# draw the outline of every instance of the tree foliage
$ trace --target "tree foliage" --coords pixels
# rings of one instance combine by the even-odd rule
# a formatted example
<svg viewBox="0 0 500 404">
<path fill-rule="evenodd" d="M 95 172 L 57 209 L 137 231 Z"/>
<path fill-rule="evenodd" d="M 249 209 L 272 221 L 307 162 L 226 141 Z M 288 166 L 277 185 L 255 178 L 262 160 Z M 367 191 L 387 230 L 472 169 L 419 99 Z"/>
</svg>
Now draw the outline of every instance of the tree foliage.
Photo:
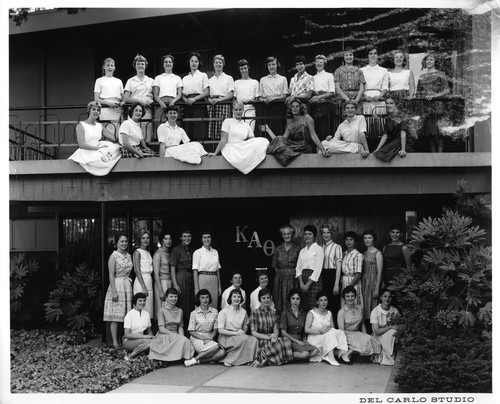
<svg viewBox="0 0 500 404">
<path fill-rule="evenodd" d="M 30 307 L 26 307 L 23 303 L 24 292 L 31 275 L 39 269 L 39 263 L 35 260 L 30 260 L 28 261 L 24 252 L 13 256 L 10 261 L 10 312 L 12 317 L 21 322 L 28 320 L 30 319 L 32 309 Z"/>
<path fill-rule="evenodd" d="M 43 10 L 47 10 L 47 8 L 9 8 L 9 18 L 15 22 L 16 26 L 20 26 L 24 23 L 29 19 L 29 15 L 34 12 Z M 74 15 L 81 11 L 85 11 L 87 8 L 56 8 L 56 10 L 61 12 L 64 11 L 69 15 Z"/>
</svg>

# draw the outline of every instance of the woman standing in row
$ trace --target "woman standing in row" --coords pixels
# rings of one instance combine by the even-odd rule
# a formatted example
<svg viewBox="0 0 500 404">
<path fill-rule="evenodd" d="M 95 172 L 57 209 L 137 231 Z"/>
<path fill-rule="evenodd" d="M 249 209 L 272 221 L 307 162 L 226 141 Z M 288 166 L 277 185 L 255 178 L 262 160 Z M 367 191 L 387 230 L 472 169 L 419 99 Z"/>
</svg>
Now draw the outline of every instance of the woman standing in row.
<svg viewBox="0 0 500 404">
<path fill-rule="evenodd" d="M 410 99 L 414 97 L 415 93 L 415 83 L 413 73 L 411 70 L 405 68 L 406 64 L 406 58 L 403 52 L 398 50 L 393 54 L 394 68 L 388 72 L 388 76 L 389 92 L 390 96 L 405 99 Z"/>
<path fill-rule="evenodd" d="M 183 86 L 181 78 L 173 73 L 174 59 L 175 58 L 171 55 L 162 56 L 162 64 L 165 72 L 156 76 L 153 85 L 153 95 L 154 99 L 159 105 L 155 112 L 155 119 L 160 122 L 162 122 L 161 116 L 164 110 L 169 106 L 173 107 L 178 100 L 182 99 L 182 92 Z"/>
<path fill-rule="evenodd" d="M 132 77 L 126 82 L 124 94 L 124 101 L 131 104 L 138 103 L 145 109 L 145 113 L 142 119 L 151 120 L 152 118 L 152 109 L 151 105 L 153 102 L 153 90 L 154 80 L 146 75 L 145 72 L 148 65 L 147 59 L 143 55 L 137 54 L 133 61 L 133 66 L 136 71 L 136 76 Z M 152 141 L 153 133 L 153 127 L 151 122 L 142 122 L 140 125 L 142 130 L 146 133 L 146 141 Z"/>
<path fill-rule="evenodd" d="M 369 322 L 371 312 L 378 303 L 379 291 L 381 287 L 383 262 L 383 257 L 381 252 L 373 245 L 377 238 L 375 231 L 371 230 L 366 230 L 363 234 L 363 239 L 367 249 L 363 254 L 363 278 L 362 282 L 363 298 L 363 319 L 368 322 Z"/>
<path fill-rule="evenodd" d="M 277 246 L 273 255 L 272 266 L 275 272 L 274 285 L 274 292 L 273 294 L 276 307 L 278 311 L 283 312 L 286 310 L 288 301 L 288 294 L 290 290 L 297 287 L 296 272 L 296 265 L 300 251 L 300 247 L 292 241 L 292 240 L 295 235 L 295 229 L 290 225 L 288 224 L 281 227 L 280 232 L 283 239 L 283 243 Z"/>
<path fill-rule="evenodd" d="M 207 101 L 212 105 L 208 105 L 208 114 L 210 118 L 219 118 L 220 120 L 211 121 L 209 126 L 208 139 L 219 139 L 222 123 L 224 119 L 231 117 L 231 105 L 230 101 L 233 99 L 234 91 L 234 81 L 232 77 L 223 72 L 223 70 L 225 63 L 225 58 L 220 54 L 214 56 L 213 60 L 214 74 L 208 81 L 209 89 L 209 94 Z"/>
<path fill-rule="evenodd" d="M 153 266 L 155 286 L 155 314 L 161 308 L 166 300 L 166 290 L 173 287 L 173 286 L 170 268 L 170 258 L 172 243 L 172 238 L 170 233 L 162 231 L 159 236 L 160 247 L 155 251 L 153 258 Z"/>
<path fill-rule="evenodd" d="M 345 102 L 352 100 L 356 106 L 361 106 L 360 102 L 363 96 L 366 82 L 362 70 L 358 67 L 354 65 L 354 50 L 350 47 L 346 47 L 343 53 L 344 65 L 339 67 L 334 73 L 336 94 Z M 362 113 L 362 108 L 356 108 L 358 113 Z"/>
<path fill-rule="evenodd" d="M 179 292 L 179 306 L 182 310 L 184 314 L 186 324 L 189 320 L 189 314 L 192 311 L 194 299 L 192 272 L 192 250 L 190 245 L 192 240 L 192 235 L 190 229 L 183 229 L 181 237 L 181 244 L 177 245 L 173 250 L 170 259 L 170 264 L 173 286 Z"/>
<path fill-rule="evenodd" d="M 244 103 L 243 121 L 250 124 L 253 133 L 255 126 L 255 120 L 256 112 L 253 102 L 259 99 L 259 82 L 249 77 L 250 67 L 249 62 L 245 59 L 240 59 L 237 64 L 241 75 L 241 79 L 235 81 L 234 86 L 234 95 L 235 99 Z"/>
<path fill-rule="evenodd" d="M 151 318 L 156 318 L 156 313 L 154 309 L 154 298 L 152 274 L 153 272 L 152 258 L 150 253 L 148 250 L 150 242 L 150 232 L 146 229 L 141 229 L 138 234 L 140 244 L 133 254 L 134 269 L 136 276 L 133 287 L 134 294 L 141 292 L 146 296 L 146 300 L 144 309 L 150 314 Z"/>
<path fill-rule="evenodd" d="M 115 69 L 115 61 L 111 58 L 106 58 L 103 63 L 102 68 L 102 74 L 104 75 L 96 80 L 94 88 L 94 101 L 106 106 L 103 110 L 100 117 L 101 120 L 111 121 L 114 130 L 112 135 L 116 136 L 119 122 L 122 114 L 122 110 L 124 91 L 123 84 L 121 80 L 113 76 Z"/>
<path fill-rule="evenodd" d="M 345 233 L 345 244 L 347 248 L 343 254 L 342 265 L 341 290 L 350 285 L 355 287 L 357 294 L 356 305 L 363 306 L 362 285 L 361 281 L 362 277 L 363 261 L 363 255 L 355 248 L 358 240 L 358 235 L 353 231 L 349 231 Z M 342 298 L 342 307 L 345 303 Z"/>
<path fill-rule="evenodd" d="M 410 268 L 411 264 L 411 253 L 407 246 L 401 241 L 402 231 L 402 226 L 398 223 L 392 223 L 389 234 L 391 241 L 389 244 L 385 245 L 382 252 L 383 256 L 383 270 L 382 275 L 383 283 L 383 287 L 387 288 L 387 287 L 391 286 L 391 281 L 400 274 L 402 268 Z"/>
<path fill-rule="evenodd" d="M 212 237 L 210 230 L 203 230 L 201 233 L 202 247 L 195 251 L 193 255 L 193 262 L 192 267 L 193 271 L 194 291 L 197 295 L 199 290 L 203 289 L 208 290 L 213 298 L 210 304 L 213 308 L 218 309 L 217 300 L 221 293 L 220 270 L 221 266 L 219 260 L 219 255 L 216 249 L 211 247 Z"/>
<path fill-rule="evenodd" d="M 301 291 L 304 297 L 302 304 L 303 309 L 309 310 L 316 306 L 316 293 L 323 289 L 323 284 L 321 275 L 323 266 L 324 255 L 323 248 L 318 245 L 315 241 L 317 234 L 317 230 L 315 226 L 307 224 L 304 228 L 303 239 L 307 245 L 300 251 L 296 267 L 296 277 L 299 283 Z"/>
<path fill-rule="evenodd" d="M 125 316 L 132 307 L 132 282 L 129 276 L 133 267 L 132 259 L 130 255 L 127 251 L 128 245 L 128 240 L 126 234 L 122 232 L 117 232 L 114 239 L 116 249 L 110 256 L 108 262 L 109 284 L 105 299 L 103 321 L 109 321 L 113 347 L 119 347 L 118 332 L 118 327 L 119 323 L 123 323 Z"/>
</svg>

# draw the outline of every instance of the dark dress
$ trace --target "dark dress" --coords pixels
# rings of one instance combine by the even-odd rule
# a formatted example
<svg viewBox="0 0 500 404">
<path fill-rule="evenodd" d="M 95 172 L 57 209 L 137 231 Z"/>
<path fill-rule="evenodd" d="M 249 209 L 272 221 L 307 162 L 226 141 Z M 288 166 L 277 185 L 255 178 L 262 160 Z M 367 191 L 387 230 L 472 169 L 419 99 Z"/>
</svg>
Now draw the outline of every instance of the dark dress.
<svg viewBox="0 0 500 404">
<path fill-rule="evenodd" d="M 267 152 L 268 154 L 272 154 L 281 165 L 285 167 L 289 165 L 298 155 L 305 153 L 314 153 L 314 145 L 311 139 L 308 127 L 305 121 L 305 116 L 303 116 L 299 125 L 290 127 L 288 139 L 282 136 L 276 136 L 268 147 Z"/>
<path fill-rule="evenodd" d="M 300 345 L 294 342 L 291 342 L 292 346 L 292 350 L 295 352 L 309 352 L 313 351 L 317 348 L 306 342 L 305 332 L 305 324 L 307 313 L 304 309 L 299 308 L 297 317 L 294 313 L 289 306 L 286 310 L 281 313 L 280 329 L 285 331 L 292 337 L 298 340 L 305 342 L 305 345 Z"/>
<path fill-rule="evenodd" d="M 408 125 L 406 121 L 401 114 L 399 114 L 392 116 L 388 115 L 386 118 L 385 133 L 388 137 L 386 142 L 379 150 L 374 152 L 373 155 L 377 158 L 384 161 L 388 162 L 392 160 L 398 153 L 401 149 L 401 131 L 408 132 Z"/>
<path fill-rule="evenodd" d="M 427 96 L 442 93 L 448 86 L 448 79 L 444 73 L 436 70 L 421 75 L 418 81 L 416 93 L 416 98 L 423 98 Z M 438 121 L 443 118 L 444 106 L 443 102 L 438 100 L 426 101 L 426 116 L 424 121 L 423 136 L 439 136 Z"/>
<path fill-rule="evenodd" d="M 283 312 L 286 308 L 288 304 L 287 296 L 290 290 L 298 286 L 298 282 L 295 277 L 296 273 L 295 269 L 299 253 L 300 253 L 300 247 L 293 242 L 288 251 L 285 248 L 284 243 L 276 247 L 273 257 L 272 266 L 275 271 L 273 298 L 276 308 L 279 312 Z"/>
<path fill-rule="evenodd" d="M 403 244 L 399 245 L 386 245 L 383 251 L 383 267 L 382 278 L 385 287 L 391 286 L 390 281 L 400 274 L 401 268 L 406 268 L 406 264 L 402 250 Z"/>
<path fill-rule="evenodd" d="M 170 265 L 176 267 L 176 277 L 177 283 L 181 291 L 178 298 L 178 307 L 181 308 L 184 314 L 184 319 L 187 324 L 189 320 L 189 314 L 194 308 L 194 288 L 192 276 L 192 251 L 188 248 L 190 247 L 183 244 L 180 244 L 174 248 L 170 257 Z"/>
</svg>

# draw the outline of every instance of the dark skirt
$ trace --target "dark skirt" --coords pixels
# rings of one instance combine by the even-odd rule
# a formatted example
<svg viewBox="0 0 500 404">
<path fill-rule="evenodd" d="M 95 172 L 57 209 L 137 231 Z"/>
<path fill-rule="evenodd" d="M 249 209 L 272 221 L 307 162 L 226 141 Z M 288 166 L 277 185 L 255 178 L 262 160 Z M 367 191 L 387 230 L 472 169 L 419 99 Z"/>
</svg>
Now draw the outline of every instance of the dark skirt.
<svg viewBox="0 0 500 404">
<path fill-rule="evenodd" d="M 177 283 L 182 292 L 179 295 L 177 306 L 182 309 L 183 313 L 185 319 L 189 317 L 191 312 L 194 308 L 194 290 L 192 277 L 192 273 L 186 270 L 178 269 L 176 273 L 176 277 Z"/>
<path fill-rule="evenodd" d="M 306 293 L 302 292 L 303 298 L 302 296 L 301 307 L 305 310 L 309 310 L 316 307 L 316 293 L 324 288 L 321 275 L 317 282 L 313 282 Z M 314 270 L 308 269 L 304 269 L 301 274 L 304 285 L 308 282 L 309 278 L 312 274 Z"/>
<path fill-rule="evenodd" d="M 299 353 L 306 352 L 311 352 L 315 350 L 317 348 L 306 341 L 304 341 L 304 345 L 300 345 L 292 341 L 291 340 L 292 348 L 293 352 L 301 352 Z M 299 340 L 303 340 L 303 338 L 299 335 L 290 334 L 290 336 L 294 338 Z"/>
<path fill-rule="evenodd" d="M 390 162 L 398 153 L 401 149 L 401 139 L 402 138 L 398 137 L 387 143 L 383 146 L 377 151 L 373 152 L 374 156 L 379 159 L 386 162 Z"/>
<path fill-rule="evenodd" d="M 276 136 L 268 147 L 267 152 L 268 154 L 272 154 L 281 165 L 285 167 L 289 165 L 295 158 L 301 154 L 306 153 L 313 153 L 312 146 L 303 142 L 298 142 L 290 140 L 282 136 Z"/>
<path fill-rule="evenodd" d="M 286 310 L 288 303 L 288 294 L 290 290 L 298 286 L 298 282 L 295 277 L 296 273 L 295 268 L 285 268 L 283 269 L 277 269 L 274 280 L 274 285 L 273 298 L 275 305 L 277 311 L 282 312 Z"/>
</svg>

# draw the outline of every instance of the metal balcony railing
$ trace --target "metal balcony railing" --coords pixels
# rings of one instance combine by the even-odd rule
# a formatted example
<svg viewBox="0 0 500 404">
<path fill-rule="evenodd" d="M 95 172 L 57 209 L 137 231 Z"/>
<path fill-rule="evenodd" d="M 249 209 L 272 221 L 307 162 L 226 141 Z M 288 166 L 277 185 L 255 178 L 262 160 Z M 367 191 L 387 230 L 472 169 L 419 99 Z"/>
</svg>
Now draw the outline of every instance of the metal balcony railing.
<svg viewBox="0 0 500 404">
<path fill-rule="evenodd" d="M 9 160 L 41 160 L 66 158 L 78 147 L 75 130 L 77 123 L 87 118 L 86 105 L 67 105 L 63 106 L 42 106 L 10 108 L 9 127 Z M 207 151 L 213 151 L 220 138 L 220 131 L 209 131 L 208 126 L 217 123 L 219 128 L 223 118 L 213 118 L 208 115 L 208 102 L 198 102 L 191 106 L 178 102 L 181 111 L 179 123 L 186 131 L 191 140 L 201 142 Z M 262 102 L 254 102 L 256 117 L 244 115 L 244 119 L 254 127 L 255 136 L 267 136 L 260 126 L 268 124 L 276 134 L 283 134 L 286 123 L 286 105 L 282 102 L 273 102 L 269 104 Z M 315 121 L 316 132 L 321 140 L 333 133 L 343 120 L 341 104 L 337 102 L 320 104 L 311 105 L 309 112 Z M 377 111 L 372 111 L 372 115 L 365 115 L 368 125 L 367 139 L 371 151 L 376 147 L 384 125 L 384 115 Z M 445 111 L 451 122 L 460 122 L 465 115 L 465 100 L 459 97 L 442 98 Z M 160 116 L 156 115 L 151 120 L 142 120 L 143 132 L 152 134 L 147 141 L 152 148 L 158 148 L 156 129 L 166 118 L 164 111 Z M 400 108 L 413 117 L 429 112 L 428 103 L 420 98 L 411 100 L 403 100 Z M 473 129 L 471 127 L 467 141 L 463 142 L 461 138 L 447 139 L 447 150 L 473 151 L 472 134 Z M 126 117 L 127 107 L 125 105 L 123 117 L 117 122 L 100 121 L 106 127 L 118 138 L 117 128 Z M 197 114 L 187 114 L 188 110 L 198 109 Z M 158 107 L 153 105 L 153 113 Z M 371 123 L 378 120 L 377 126 Z M 197 117 L 188 117 L 184 115 L 194 115 Z"/>
</svg>

